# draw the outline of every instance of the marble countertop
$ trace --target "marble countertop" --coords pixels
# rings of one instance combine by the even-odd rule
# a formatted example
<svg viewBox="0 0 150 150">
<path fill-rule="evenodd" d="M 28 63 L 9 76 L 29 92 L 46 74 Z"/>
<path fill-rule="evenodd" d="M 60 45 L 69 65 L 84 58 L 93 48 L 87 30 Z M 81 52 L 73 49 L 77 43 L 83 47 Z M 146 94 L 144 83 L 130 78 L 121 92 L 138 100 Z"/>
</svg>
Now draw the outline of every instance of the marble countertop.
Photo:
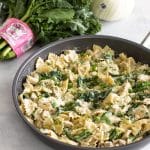
<svg viewBox="0 0 150 150">
<path fill-rule="evenodd" d="M 18 59 L 6 62 L 0 62 L 0 117 L 0 150 L 52 150 L 52 149 L 42 142 L 34 135 L 32 133 L 27 127 L 17 113 L 14 106 L 11 93 L 13 79 L 16 72 L 19 67 L 27 57 L 37 50 L 34 47 L 32 50 L 28 52 L 23 56 Z M 143 40 L 146 35 L 150 30 L 150 1 L 148 0 L 136 0 L 136 6 L 132 15 L 128 18 L 124 20 L 110 23 L 111 22 L 105 22 L 101 23 L 103 24 L 102 30 L 99 34 L 106 35 L 111 35 L 121 37 L 139 43 Z M 142 150 L 149 150 L 150 148 L 150 144 L 142 148 Z"/>
</svg>

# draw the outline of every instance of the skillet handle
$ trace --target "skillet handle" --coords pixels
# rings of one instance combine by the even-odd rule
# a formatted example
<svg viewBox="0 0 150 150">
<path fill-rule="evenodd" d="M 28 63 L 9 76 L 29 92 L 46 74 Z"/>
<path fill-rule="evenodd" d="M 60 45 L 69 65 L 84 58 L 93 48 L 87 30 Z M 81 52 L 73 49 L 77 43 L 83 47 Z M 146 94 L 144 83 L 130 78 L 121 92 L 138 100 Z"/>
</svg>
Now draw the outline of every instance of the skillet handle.
<svg viewBox="0 0 150 150">
<path fill-rule="evenodd" d="M 149 32 L 141 43 L 143 46 L 149 49 L 150 49 L 150 32 Z"/>
</svg>

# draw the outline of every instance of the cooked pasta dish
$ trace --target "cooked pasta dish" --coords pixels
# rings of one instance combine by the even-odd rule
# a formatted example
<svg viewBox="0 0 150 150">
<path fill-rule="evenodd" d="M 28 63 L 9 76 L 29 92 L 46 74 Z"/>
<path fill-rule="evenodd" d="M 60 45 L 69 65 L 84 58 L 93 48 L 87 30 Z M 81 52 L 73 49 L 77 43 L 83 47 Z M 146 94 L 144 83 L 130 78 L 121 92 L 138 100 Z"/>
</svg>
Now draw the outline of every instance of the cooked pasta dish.
<svg viewBox="0 0 150 150">
<path fill-rule="evenodd" d="M 36 63 L 35 69 L 31 74 L 27 76 L 26 81 L 23 85 L 24 86 L 23 91 L 18 97 L 20 105 L 20 108 L 26 119 L 44 134 L 55 139 L 70 144 L 85 147 L 111 147 L 129 144 L 139 140 L 150 133 L 150 68 L 148 65 L 137 62 L 131 57 L 127 57 L 124 53 L 117 54 L 112 49 L 107 46 L 103 48 L 97 45 L 93 45 L 93 47 L 85 51 L 66 50 L 61 54 L 59 56 L 53 53 L 50 53 L 46 61 L 39 57 Z"/>
</svg>

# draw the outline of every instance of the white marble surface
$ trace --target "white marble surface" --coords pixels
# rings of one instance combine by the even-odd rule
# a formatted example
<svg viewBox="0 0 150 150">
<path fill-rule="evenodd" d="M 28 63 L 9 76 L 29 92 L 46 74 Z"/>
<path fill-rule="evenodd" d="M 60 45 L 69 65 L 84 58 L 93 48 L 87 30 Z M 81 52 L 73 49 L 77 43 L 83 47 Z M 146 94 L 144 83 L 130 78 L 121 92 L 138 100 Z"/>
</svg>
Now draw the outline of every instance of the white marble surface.
<svg viewBox="0 0 150 150">
<path fill-rule="evenodd" d="M 11 94 L 12 82 L 15 74 L 18 68 L 22 63 L 29 55 L 35 51 L 34 49 L 18 59 L 6 62 L 0 62 L 0 150 L 51 150 L 53 149 L 49 147 L 43 143 L 35 136 L 32 133 L 27 127 L 21 119 L 17 113 L 14 107 Z M 111 35 L 120 37 L 124 38 L 140 43 L 144 37 L 150 30 L 150 1 L 148 0 L 136 0 L 136 7 L 132 15 L 128 18 L 124 20 L 117 22 L 113 22 L 111 23 L 107 22 L 103 23 L 103 25 L 102 32 L 99 34 Z M 142 148 L 142 150 L 149 150 L 150 148 L 150 144 Z"/>
</svg>

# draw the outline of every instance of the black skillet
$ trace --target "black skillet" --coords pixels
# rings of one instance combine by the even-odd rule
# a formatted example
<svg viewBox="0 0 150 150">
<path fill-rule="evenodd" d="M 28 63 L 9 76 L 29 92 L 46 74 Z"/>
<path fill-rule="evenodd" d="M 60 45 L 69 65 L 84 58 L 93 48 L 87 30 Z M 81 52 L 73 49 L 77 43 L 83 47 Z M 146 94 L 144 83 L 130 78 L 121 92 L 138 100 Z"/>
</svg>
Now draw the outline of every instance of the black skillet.
<svg viewBox="0 0 150 150">
<path fill-rule="evenodd" d="M 23 89 L 22 85 L 25 80 L 26 76 L 30 74 L 34 69 L 37 58 L 40 57 L 44 59 L 46 59 L 49 52 L 60 54 L 63 50 L 68 49 L 73 49 L 77 48 L 79 50 L 84 50 L 88 48 L 91 48 L 93 44 L 97 44 L 103 47 L 106 45 L 110 46 L 110 47 L 118 53 L 125 52 L 128 56 L 132 56 L 137 61 L 148 64 L 150 65 L 150 50 L 136 43 L 123 39 L 115 37 L 108 36 L 90 35 L 88 36 L 82 36 L 74 37 L 58 41 L 47 45 L 41 48 L 35 53 L 31 56 L 22 64 L 15 77 L 14 80 L 12 89 L 12 93 L 14 102 L 16 109 L 20 116 L 24 121 L 27 125 L 27 126 L 31 128 L 38 137 L 52 147 L 59 150 L 106 150 L 119 149 L 117 150 L 123 149 L 127 150 L 134 149 L 139 149 L 137 148 L 142 147 L 147 143 L 148 143 L 150 139 L 150 135 L 137 142 L 123 146 L 116 147 L 110 148 L 90 148 L 88 147 L 86 148 L 74 146 L 67 144 L 61 142 L 51 138 L 43 134 L 26 120 L 19 107 L 18 96 L 22 91 Z"/>
</svg>

